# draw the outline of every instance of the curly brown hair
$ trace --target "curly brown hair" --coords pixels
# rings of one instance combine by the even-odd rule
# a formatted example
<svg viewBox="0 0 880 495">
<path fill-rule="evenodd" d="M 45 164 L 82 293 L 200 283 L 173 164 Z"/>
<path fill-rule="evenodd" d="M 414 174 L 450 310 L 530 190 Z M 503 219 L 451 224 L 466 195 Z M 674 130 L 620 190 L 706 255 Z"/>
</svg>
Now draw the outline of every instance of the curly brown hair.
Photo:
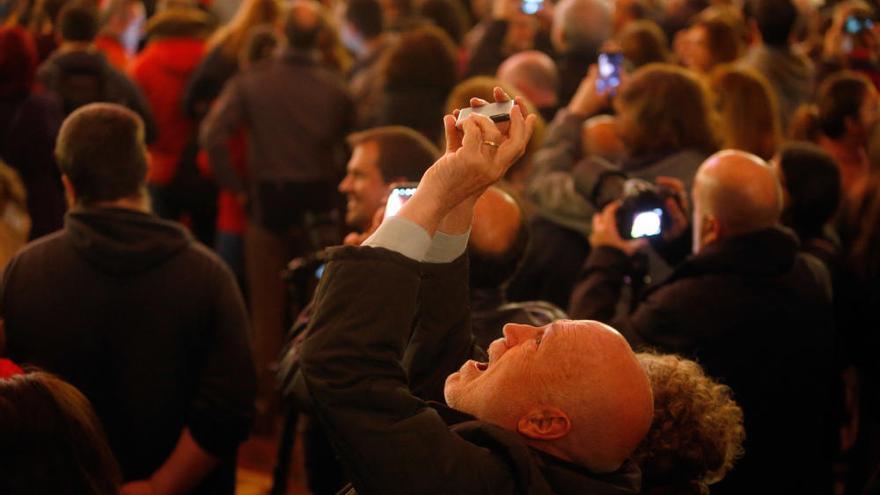
<svg viewBox="0 0 880 495">
<path fill-rule="evenodd" d="M 742 444 L 745 437 L 742 410 L 733 399 L 730 388 L 715 381 L 706 375 L 698 363 L 678 356 L 649 353 L 638 353 L 637 358 L 648 376 L 652 386 L 654 398 L 654 417 L 650 430 L 633 455 L 643 474 L 643 493 L 707 494 L 709 484 L 720 481 L 732 468 L 735 460 L 743 454 Z"/>
</svg>

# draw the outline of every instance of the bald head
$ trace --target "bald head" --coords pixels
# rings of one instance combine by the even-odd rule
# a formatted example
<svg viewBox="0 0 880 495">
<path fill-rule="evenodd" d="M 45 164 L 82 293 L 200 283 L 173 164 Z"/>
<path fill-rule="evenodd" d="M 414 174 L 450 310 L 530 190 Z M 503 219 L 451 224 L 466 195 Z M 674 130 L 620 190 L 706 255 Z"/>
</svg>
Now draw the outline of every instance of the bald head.
<svg viewBox="0 0 880 495">
<path fill-rule="evenodd" d="M 611 36 L 611 11 L 609 6 L 604 0 L 562 0 L 555 6 L 551 35 L 551 40 L 558 53 L 587 53 L 597 50 L 602 43 Z"/>
<path fill-rule="evenodd" d="M 547 348 L 555 365 L 549 370 L 546 398 L 559 405 L 573 419 L 572 435 L 560 445 L 572 458 L 596 472 L 608 472 L 618 469 L 642 440 L 649 429 L 653 415 L 653 397 L 649 381 L 627 341 L 613 328 L 599 322 L 586 320 L 555 322 L 560 334 L 556 345 Z"/>
<path fill-rule="evenodd" d="M 607 115 L 599 115 L 586 120 L 582 127 L 581 137 L 584 156 L 595 155 L 599 156 L 613 163 L 615 163 L 622 159 L 626 152 L 626 148 L 619 136 L 615 118 Z"/>
<path fill-rule="evenodd" d="M 515 240 L 522 223 L 522 215 L 519 207 L 511 196 L 502 190 L 492 186 L 479 198 L 475 206 L 473 223 L 469 242 L 481 252 L 496 255 L 502 254 L 508 250 Z"/>
<path fill-rule="evenodd" d="M 521 208 L 511 195 L 496 187 L 491 187 L 479 198 L 475 206 L 473 222 L 468 247 L 469 258 L 471 262 L 470 285 L 472 289 L 494 289 L 500 287 L 512 277 L 524 253 L 528 239 Z"/>
<path fill-rule="evenodd" d="M 318 4 L 310 0 L 297 0 L 290 5 L 285 22 L 285 34 L 291 47 L 300 50 L 310 50 L 315 49 L 317 45 L 319 32 L 321 27 L 321 18 Z"/>
<path fill-rule="evenodd" d="M 525 97 L 539 108 L 554 107 L 557 103 L 557 89 L 559 81 L 558 70 L 553 60 L 545 53 L 533 50 L 518 53 L 508 58 L 502 63 L 497 72 L 497 78 L 509 84 L 518 90 Z"/>
<path fill-rule="evenodd" d="M 754 155 L 740 151 L 726 150 L 712 155 L 699 167 L 694 184 L 694 212 L 695 236 L 700 235 L 701 239 L 695 238 L 695 250 L 713 241 L 737 236 L 772 227 L 779 222 L 782 209 L 782 193 L 778 179 L 766 162 Z"/>
<path fill-rule="evenodd" d="M 489 363 L 481 367 L 469 362 L 446 380 L 445 394 L 449 405 L 486 421 L 517 432 L 533 447 L 601 473 L 615 471 L 627 459 L 649 430 L 653 414 L 653 399 L 649 381 L 626 340 L 614 329 L 599 322 L 560 320 L 542 327 L 509 323 L 503 328 L 504 338 L 493 342 L 488 349 Z"/>
</svg>

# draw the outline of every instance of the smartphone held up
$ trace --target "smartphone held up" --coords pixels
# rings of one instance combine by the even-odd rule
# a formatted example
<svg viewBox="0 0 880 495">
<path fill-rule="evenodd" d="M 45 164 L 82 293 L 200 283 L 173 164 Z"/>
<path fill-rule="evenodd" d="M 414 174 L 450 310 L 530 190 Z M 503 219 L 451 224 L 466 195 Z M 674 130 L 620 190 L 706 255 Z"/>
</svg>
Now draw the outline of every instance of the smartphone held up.
<svg viewBox="0 0 880 495">
<path fill-rule="evenodd" d="M 509 121 L 511 112 L 514 106 L 514 101 L 510 100 L 505 102 L 492 103 L 478 107 L 472 107 L 461 109 L 456 120 L 456 127 L 461 128 L 462 123 L 472 114 L 481 115 L 487 117 L 496 123 Z"/>
<path fill-rule="evenodd" d="M 411 182 L 395 185 L 392 189 L 387 199 L 385 208 L 384 219 L 397 215 L 404 204 L 414 195 L 419 183 Z"/>
<path fill-rule="evenodd" d="M 599 76 L 596 82 L 596 90 L 601 94 L 615 95 L 618 88 L 621 82 L 621 74 L 624 59 L 622 53 L 606 52 L 601 52 L 598 57 L 598 68 Z"/>
</svg>

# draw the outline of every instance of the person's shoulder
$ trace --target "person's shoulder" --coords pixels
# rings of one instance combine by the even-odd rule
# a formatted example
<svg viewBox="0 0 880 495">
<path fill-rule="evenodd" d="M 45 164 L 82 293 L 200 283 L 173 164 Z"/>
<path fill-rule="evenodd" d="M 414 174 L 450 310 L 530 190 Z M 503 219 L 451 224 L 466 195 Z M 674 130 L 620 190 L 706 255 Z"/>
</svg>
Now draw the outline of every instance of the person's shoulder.
<svg viewBox="0 0 880 495">
<path fill-rule="evenodd" d="M 62 229 L 32 241 L 23 247 L 9 262 L 5 270 L 7 274 L 11 276 L 19 267 L 26 267 L 33 263 L 42 265 L 47 262 L 57 260 L 59 255 L 64 252 L 73 249 L 68 240 L 66 230 Z M 25 272 L 29 271 L 25 268 Z"/>
<path fill-rule="evenodd" d="M 189 243 L 182 253 L 184 263 L 195 271 L 203 273 L 214 283 L 222 282 L 224 283 L 229 282 L 235 285 L 235 278 L 228 266 L 215 252 L 199 242 L 195 241 Z"/>
</svg>

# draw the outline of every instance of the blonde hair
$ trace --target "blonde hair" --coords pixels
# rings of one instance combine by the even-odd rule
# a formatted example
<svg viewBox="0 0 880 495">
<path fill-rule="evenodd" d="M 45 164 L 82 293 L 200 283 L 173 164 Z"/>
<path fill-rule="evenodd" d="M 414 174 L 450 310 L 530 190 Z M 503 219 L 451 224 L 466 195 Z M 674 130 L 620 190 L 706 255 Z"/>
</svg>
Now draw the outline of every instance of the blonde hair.
<svg viewBox="0 0 880 495">
<path fill-rule="evenodd" d="M 208 49 L 211 50 L 219 46 L 224 53 L 229 59 L 236 60 L 244 45 L 251 29 L 256 26 L 266 24 L 276 24 L 281 17 L 282 9 L 281 3 L 277 0 L 244 0 L 231 21 L 213 34 L 208 42 Z"/>
<path fill-rule="evenodd" d="M 708 493 L 708 486 L 723 479 L 743 453 L 742 444 L 745 438 L 742 410 L 733 399 L 730 388 L 711 379 L 696 362 L 674 355 L 646 353 L 635 354 L 651 382 L 654 400 L 654 416 L 651 428 L 632 456 L 643 473 L 643 493 L 651 493 L 652 489 L 677 487 L 675 493 Z"/>
<path fill-rule="evenodd" d="M 710 85 L 713 90 L 719 117 L 719 125 L 723 141 L 723 148 L 743 150 L 754 154 L 766 160 L 771 159 L 783 138 L 777 110 L 778 104 L 774 93 L 765 77 L 752 69 L 738 68 L 731 66 L 722 66 L 713 71 L 710 80 Z"/>
</svg>

